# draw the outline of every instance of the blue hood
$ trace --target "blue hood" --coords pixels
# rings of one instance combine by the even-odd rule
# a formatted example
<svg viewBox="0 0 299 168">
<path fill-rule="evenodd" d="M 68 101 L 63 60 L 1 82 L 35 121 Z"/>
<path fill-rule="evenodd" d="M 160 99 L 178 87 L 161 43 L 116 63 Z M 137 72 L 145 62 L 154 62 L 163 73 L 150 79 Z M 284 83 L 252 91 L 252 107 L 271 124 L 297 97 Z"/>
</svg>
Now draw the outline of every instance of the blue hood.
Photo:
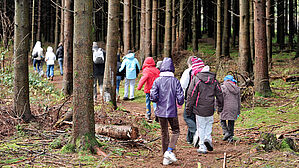
<svg viewBox="0 0 299 168">
<path fill-rule="evenodd" d="M 166 57 L 165 59 L 164 57 L 164 59 L 161 66 L 160 71 L 161 72 L 174 72 L 175 70 L 173 63 L 171 58 Z"/>
<path fill-rule="evenodd" d="M 135 58 L 135 53 L 130 53 L 126 55 L 125 58 L 132 60 Z"/>
</svg>

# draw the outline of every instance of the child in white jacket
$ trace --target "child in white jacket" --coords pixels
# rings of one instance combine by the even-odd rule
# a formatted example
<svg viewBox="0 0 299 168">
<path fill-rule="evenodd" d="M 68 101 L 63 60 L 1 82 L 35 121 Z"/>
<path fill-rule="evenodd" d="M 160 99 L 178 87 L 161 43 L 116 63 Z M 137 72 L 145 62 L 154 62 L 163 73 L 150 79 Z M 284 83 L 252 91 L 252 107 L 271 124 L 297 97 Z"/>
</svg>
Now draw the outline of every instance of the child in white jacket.
<svg viewBox="0 0 299 168">
<path fill-rule="evenodd" d="M 53 49 L 50 45 L 47 49 L 46 56 L 45 55 L 45 60 L 47 64 L 47 73 L 46 71 L 47 77 L 48 79 L 53 80 L 54 72 L 54 64 L 56 59 L 56 55 L 54 54 Z"/>
</svg>

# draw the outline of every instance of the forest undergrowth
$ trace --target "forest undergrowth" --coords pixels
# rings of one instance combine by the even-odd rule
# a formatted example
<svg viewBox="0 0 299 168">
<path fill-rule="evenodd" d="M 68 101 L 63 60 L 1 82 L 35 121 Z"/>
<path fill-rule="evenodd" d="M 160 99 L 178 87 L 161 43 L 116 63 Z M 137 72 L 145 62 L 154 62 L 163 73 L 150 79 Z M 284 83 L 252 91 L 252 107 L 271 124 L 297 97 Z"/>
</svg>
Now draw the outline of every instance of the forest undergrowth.
<svg viewBox="0 0 299 168">
<path fill-rule="evenodd" d="M 161 146 L 159 123 L 154 121 L 150 123 L 144 119 L 145 109 L 145 97 L 143 91 L 136 91 L 135 101 L 128 102 L 120 101 L 117 110 L 113 110 L 111 106 L 101 101 L 95 102 L 95 119 L 97 124 L 114 125 L 130 125 L 138 128 L 140 136 L 135 140 L 119 140 L 100 135 L 96 135 L 101 147 L 101 153 L 96 154 L 82 153 L 77 154 L 71 153 L 64 153 L 61 149 L 68 141 L 71 134 L 71 123 L 67 122 L 54 128 L 56 122 L 72 108 L 72 97 L 66 98 L 56 86 L 45 78 L 41 78 L 30 69 L 29 79 L 31 110 L 35 118 L 33 122 L 26 124 L 19 119 L 14 117 L 12 108 L 13 70 L 11 65 L 12 51 L 5 52 L 6 64 L 6 70 L 1 72 L 0 79 L 0 167 L 162 167 L 160 150 Z M 292 60 L 295 53 L 276 52 L 273 56 L 273 65 L 270 71 L 270 84 L 272 91 L 271 97 L 263 97 L 253 94 L 253 86 L 244 87 L 241 115 L 236 123 L 235 144 L 226 144 L 221 141 L 221 136 L 218 115 L 215 115 L 214 137 L 215 145 L 219 150 L 209 156 L 199 155 L 190 155 L 189 151 L 194 151 L 193 147 L 185 143 L 186 127 L 182 118 L 182 108 L 180 112 L 181 135 L 178 144 L 180 162 L 169 167 L 194 167 L 200 164 L 204 167 L 219 167 L 223 161 L 223 152 L 227 146 L 234 149 L 239 147 L 227 155 L 227 167 L 299 167 L 298 139 L 299 123 L 298 115 L 299 95 L 299 81 L 291 82 L 285 80 L 291 76 L 299 76 L 298 60 Z M 220 82 L 227 73 L 237 71 L 237 55 L 233 49 L 231 54 L 232 58 L 225 61 L 217 75 Z M 198 55 L 214 70 L 214 62 L 215 58 L 213 45 L 200 44 Z M 191 54 L 190 50 L 176 53 L 175 60 L 176 71 L 175 75 L 179 78 L 186 66 L 186 60 Z M 276 144 L 270 147 L 265 143 L 273 134 Z M 288 143 L 288 138 L 293 140 L 293 146 Z M 56 69 L 54 74 L 58 74 L 58 67 Z M 124 94 L 121 88 L 120 95 Z"/>
</svg>

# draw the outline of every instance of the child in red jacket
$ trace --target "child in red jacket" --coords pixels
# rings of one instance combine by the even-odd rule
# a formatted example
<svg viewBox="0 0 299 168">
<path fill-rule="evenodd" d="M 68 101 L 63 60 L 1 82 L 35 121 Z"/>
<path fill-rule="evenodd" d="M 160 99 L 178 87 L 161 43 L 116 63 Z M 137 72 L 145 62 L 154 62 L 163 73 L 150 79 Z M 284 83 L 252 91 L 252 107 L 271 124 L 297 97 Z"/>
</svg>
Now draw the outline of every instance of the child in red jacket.
<svg viewBox="0 0 299 168">
<path fill-rule="evenodd" d="M 146 116 L 147 120 L 150 120 L 151 118 L 151 107 L 150 94 L 150 90 L 156 78 L 159 77 L 160 71 L 155 67 L 155 63 L 153 58 L 151 57 L 147 57 L 144 62 L 142 69 L 143 70 L 142 75 L 143 75 L 140 80 L 137 89 L 140 90 L 145 83 L 144 91 L 146 94 L 146 111 L 147 115 Z M 153 105 L 154 109 L 156 108 L 156 104 L 154 102 Z"/>
</svg>

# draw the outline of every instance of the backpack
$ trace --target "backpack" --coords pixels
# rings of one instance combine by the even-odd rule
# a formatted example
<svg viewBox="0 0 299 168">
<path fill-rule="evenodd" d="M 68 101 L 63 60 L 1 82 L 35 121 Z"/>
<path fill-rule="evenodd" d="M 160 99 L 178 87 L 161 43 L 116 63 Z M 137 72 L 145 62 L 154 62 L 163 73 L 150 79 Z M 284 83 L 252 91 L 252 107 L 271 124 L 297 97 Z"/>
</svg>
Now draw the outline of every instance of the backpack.
<svg viewBox="0 0 299 168">
<path fill-rule="evenodd" d="M 104 64 L 105 62 L 104 54 L 105 54 L 103 50 L 100 48 L 96 49 L 98 50 L 93 50 L 93 62 L 96 64 Z"/>
<path fill-rule="evenodd" d="M 38 52 L 36 52 L 33 54 L 33 58 L 37 58 L 38 56 Z"/>
</svg>

